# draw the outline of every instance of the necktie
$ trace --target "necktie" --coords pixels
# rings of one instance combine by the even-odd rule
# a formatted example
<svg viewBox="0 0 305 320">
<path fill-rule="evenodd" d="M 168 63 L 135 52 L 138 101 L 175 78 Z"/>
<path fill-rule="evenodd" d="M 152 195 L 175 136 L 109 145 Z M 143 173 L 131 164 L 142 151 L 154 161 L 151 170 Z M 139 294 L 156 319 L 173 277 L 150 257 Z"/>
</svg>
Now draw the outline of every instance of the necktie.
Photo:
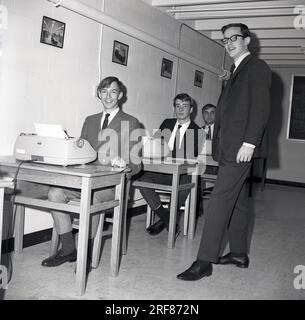
<svg viewBox="0 0 305 320">
<path fill-rule="evenodd" d="M 172 157 L 175 158 L 176 158 L 176 152 L 178 148 L 179 150 L 180 138 L 180 128 L 183 127 L 179 124 L 177 129 L 174 141 L 173 149 L 172 153 Z M 178 147 L 177 149 L 177 145 L 178 143 Z"/>
<path fill-rule="evenodd" d="M 208 126 L 208 131 L 206 137 L 207 140 L 211 140 L 211 126 Z"/>
<path fill-rule="evenodd" d="M 108 124 L 108 120 L 110 119 L 108 119 L 110 114 L 108 113 L 106 113 L 105 116 L 104 121 L 102 126 L 102 130 L 105 130 L 103 129 L 107 128 Z"/>
<path fill-rule="evenodd" d="M 230 79 L 233 75 L 234 71 L 236 67 L 234 63 L 233 63 L 230 69 Z"/>
</svg>

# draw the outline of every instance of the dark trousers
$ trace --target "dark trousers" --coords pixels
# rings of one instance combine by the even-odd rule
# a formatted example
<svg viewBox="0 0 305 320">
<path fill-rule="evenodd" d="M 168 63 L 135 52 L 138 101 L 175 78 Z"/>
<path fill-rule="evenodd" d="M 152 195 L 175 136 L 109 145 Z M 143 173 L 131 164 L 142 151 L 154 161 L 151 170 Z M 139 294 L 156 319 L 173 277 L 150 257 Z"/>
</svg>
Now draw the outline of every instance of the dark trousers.
<svg viewBox="0 0 305 320">
<path fill-rule="evenodd" d="M 142 181 L 161 184 L 170 185 L 172 184 L 172 174 L 165 174 L 153 172 L 149 172 L 145 171 L 137 180 Z M 143 187 L 139 188 L 140 192 L 145 200 L 153 211 L 162 205 L 159 194 L 153 189 L 149 188 Z M 190 190 L 183 190 L 179 192 L 178 201 L 178 209 L 182 206 L 186 200 Z M 186 174 L 180 177 L 180 184 L 191 183 L 191 176 Z M 169 222 L 169 216 L 159 216 L 159 218 L 163 220 L 167 226 Z M 179 217 L 177 217 L 177 221 L 179 221 Z"/>
<path fill-rule="evenodd" d="M 204 215 L 205 221 L 200 245 L 197 258 L 199 259 L 216 263 L 218 261 L 224 236 L 228 229 L 229 235 L 229 239 L 230 251 L 234 253 L 247 253 L 248 223 L 249 219 L 248 196 L 246 191 L 245 182 L 251 166 L 251 162 L 237 164 L 233 162 L 220 164 L 217 179 L 206 211 Z"/>
</svg>

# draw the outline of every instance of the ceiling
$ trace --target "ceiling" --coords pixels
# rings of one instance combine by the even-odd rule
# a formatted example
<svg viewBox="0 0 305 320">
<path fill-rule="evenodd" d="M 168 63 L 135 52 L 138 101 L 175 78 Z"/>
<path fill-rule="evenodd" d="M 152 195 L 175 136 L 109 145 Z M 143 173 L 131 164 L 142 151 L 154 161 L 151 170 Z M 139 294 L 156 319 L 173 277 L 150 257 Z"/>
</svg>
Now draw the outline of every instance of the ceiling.
<svg viewBox="0 0 305 320">
<path fill-rule="evenodd" d="M 271 65 L 293 66 L 305 66 L 305 0 L 262 0 L 260 1 L 248 0 L 158 0 L 151 0 L 152 6 L 156 7 L 177 19 L 187 24 L 196 30 L 219 42 L 222 37 L 220 30 L 222 26 L 230 23 L 239 22 L 247 24 L 253 35 L 252 41 L 252 50 L 261 58 Z"/>
</svg>

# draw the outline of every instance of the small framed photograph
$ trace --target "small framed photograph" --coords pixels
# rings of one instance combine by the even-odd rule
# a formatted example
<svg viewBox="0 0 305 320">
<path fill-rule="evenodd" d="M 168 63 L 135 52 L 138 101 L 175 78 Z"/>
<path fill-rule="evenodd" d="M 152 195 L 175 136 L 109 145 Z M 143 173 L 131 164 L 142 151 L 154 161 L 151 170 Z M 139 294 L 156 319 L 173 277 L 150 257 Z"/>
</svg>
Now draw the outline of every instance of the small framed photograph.
<svg viewBox="0 0 305 320">
<path fill-rule="evenodd" d="M 114 43 L 113 47 L 112 62 L 117 63 L 122 65 L 127 66 L 128 56 L 129 47 L 128 45 L 115 40 Z"/>
<path fill-rule="evenodd" d="M 45 16 L 43 16 L 41 32 L 40 42 L 49 45 L 54 46 L 59 48 L 63 48 L 65 29 L 65 23 Z"/>
<path fill-rule="evenodd" d="M 204 76 L 203 72 L 196 70 L 195 71 L 194 82 L 194 86 L 202 88 L 203 80 L 203 76 Z"/>
<path fill-rule="evenodd" d="M 164 58 L 162 59 L 161 70 L 161 76 L 167 78 L 171 79 L 172 77 L 173 65 L 173 61 Z"/>
</svg>

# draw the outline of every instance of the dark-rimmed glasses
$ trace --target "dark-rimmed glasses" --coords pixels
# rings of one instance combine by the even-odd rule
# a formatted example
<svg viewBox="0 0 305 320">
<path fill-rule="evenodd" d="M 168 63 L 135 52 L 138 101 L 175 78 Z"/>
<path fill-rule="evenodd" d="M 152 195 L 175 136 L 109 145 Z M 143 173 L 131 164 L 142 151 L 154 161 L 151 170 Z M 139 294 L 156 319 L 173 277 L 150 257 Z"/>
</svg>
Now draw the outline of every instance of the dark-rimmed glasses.
<svg viewBox="0 0 305 320">
<path fill-rule="evenodd" d="M 225 38 L 221 39 L 221 41 L 223 44 L 227 44 L 230 39 L 231 42 L 235 42 L 239 36 L 240 37 L 245 38 L 243 35 L 235 34 L 228 38 Z"/>
</svg>

